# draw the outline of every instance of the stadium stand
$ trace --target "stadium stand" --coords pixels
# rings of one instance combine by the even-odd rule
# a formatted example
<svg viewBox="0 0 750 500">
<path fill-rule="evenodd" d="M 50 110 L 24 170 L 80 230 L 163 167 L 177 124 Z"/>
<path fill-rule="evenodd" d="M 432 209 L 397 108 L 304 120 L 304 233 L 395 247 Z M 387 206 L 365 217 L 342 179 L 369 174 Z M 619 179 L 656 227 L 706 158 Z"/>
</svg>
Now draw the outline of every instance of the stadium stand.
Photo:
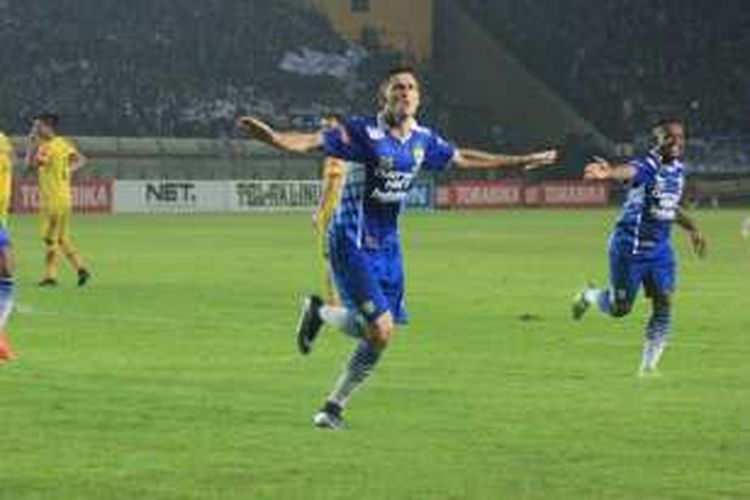
<svg viewBox="0 0 750 500">
<path fill-rule="evenodd" d="M 662 2 L 635 0 L 546 2 L 541 0 L 459 0 L 464 7 L 523 61 L 531 71 L 544 80 L 590 119 L 613 140 L 628 140 L 657 116 L 676 114 L 687 118 L 694 134 L 704 136 L 750 134 L 750 119 L 746 111 L 750 103 L 750 67 L 746 55 L 750 50 L 750 12 L 742 0 L 715 2 L 669 0 Z"/>
<path fill-rule="evenodd" d="M 0 2 L 0 43 L 3 47 L 0 60 L 5 71 L 0 100 L 5 128 L 22 130 L 33 113 L 41 107 L 53 109 L 66 118 L 67 128 L 81 135 L 181 136 L 219 136 L 232 134 L 234 117 L 241 112 L 273 117 L 278 125 L 302 125 L 325 110 L 346 111 L 368 97 L 368 76 L 391 64 L 397 55 L 384 50 L 368 52 L 365 48 L 352 48 L 335 33 L 323 15 L 290 1 L 254 2 L 239 0 L 216 2 L 61 0 L 53 8 L 36 3 Z M 288 68 L 280 69 L 286 55 L 292 58 Z M 310 70 L 324 74 L 310 76 Z M 76 81 L 75 87 L 62 83 Z"/>
</svg>

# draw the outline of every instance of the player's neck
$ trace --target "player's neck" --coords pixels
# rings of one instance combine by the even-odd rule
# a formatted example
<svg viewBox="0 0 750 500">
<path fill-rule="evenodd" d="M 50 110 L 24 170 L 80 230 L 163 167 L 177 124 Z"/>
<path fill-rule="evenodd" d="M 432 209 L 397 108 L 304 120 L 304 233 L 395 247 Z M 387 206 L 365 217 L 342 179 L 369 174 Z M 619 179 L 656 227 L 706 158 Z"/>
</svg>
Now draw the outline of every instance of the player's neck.
<svg viewBox="0 0 750 500">
<path fill-rule="evenodd" d="M 410 134 L 415 124 L 415 120 L 413 116 L 397 116 L 391 113 L 385 112 L 383 114 L 383 119 L 390 133 L 399 138 L 405 138 Z"/>
</svg>

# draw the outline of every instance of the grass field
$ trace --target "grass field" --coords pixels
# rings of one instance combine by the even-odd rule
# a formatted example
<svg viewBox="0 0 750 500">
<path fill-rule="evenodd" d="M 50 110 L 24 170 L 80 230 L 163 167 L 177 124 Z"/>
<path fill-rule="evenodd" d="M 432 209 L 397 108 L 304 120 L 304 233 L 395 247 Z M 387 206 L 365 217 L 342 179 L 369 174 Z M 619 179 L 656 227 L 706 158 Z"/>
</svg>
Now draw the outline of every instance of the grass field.
<svg viewBox="0 0 750 500">
<path fill-rule="evenodd" d="M 738 235 L 742 211 L 699 212 L 698 217 L 711 241 L 709 260 L 701 262 L 689 255 L 686 237 L 675 234 L 681 264 L 672 349 L 664 355 L 661 378 L 642 380 L 635 377 L 647 304 L 640 299 L 632 315 L 618 322 L 592 313 L 579 324 L 569 320 L 569 296 L 589 279 L 605 280 L 605 241 L 615 211 L 408 213 L 404 226 L 411 325 L 401 330 L 369 384 L 355 396 L 347 417 L 351 428 L 339 433 L 311 429 L 310 418 L 330 388 L 353 344 L 335 331 L 326 331 L 309 359 L 298 356 L 292 334 L 300 296 L 315 288 L 317 272 L 309 215 L 77 217 L 74 234 L 95 275 L 89 289 L 75 289 L 73 272 L 66 268 L 58 289 L 36 289 L 42 261 L 34 217 L 13 219 L 20 306 L 9 327 L 20 360 L 0 369 L 0 499 L 213 499 L 282 498 L 695 499 L 750 499 L 750 243 Z"/>
</svg>

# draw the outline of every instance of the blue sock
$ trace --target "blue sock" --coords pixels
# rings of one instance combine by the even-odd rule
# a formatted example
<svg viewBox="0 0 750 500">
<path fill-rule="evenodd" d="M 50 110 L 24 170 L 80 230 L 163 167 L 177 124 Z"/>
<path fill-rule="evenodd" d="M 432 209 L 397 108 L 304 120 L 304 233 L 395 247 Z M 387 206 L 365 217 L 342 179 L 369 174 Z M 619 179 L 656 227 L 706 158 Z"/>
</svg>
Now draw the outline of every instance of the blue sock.
<svg viewBox="0 0 750 500">
<path fill-rule="evenodd" d="M 661 308 L 653 311 L 648 321 L 646 329 L 646 338 L 651 341 L 665 341 L 668 336 L 669 336 L 671 324 L 671 312 L 669 308 Z"/>
<path fill-rule="evenodd" d="M 610 289 L 596 289 L 590 288 L 584 291 L 584 299 L 590 304 L 596 304 L 600 311 L 606 314 L 610 314 L 611 309 L 610 298 Z"/>
<path fill-rule="evenodd" d="M 358 345 L 345 368 L 328 400 L 343 408 L 352 394 L 369 376 L 380 358 L 382 353 L 378 350 L 368 341 L 362 340 Z"/>
<path fill-rule="evenodd" d="M 0 328 L 4 327 L 13 308 L 13 301 L 14 283 L 12 278 L 0 278 Z"/>
<path fill-rule="evenodd" d="M 640 369 L 641 374 L 655 371 L 664 351 L 670 330 L 671 317 L 669 308 L 661 308 L 653 311 L 646 328 L 646 340 L 643 348 Z"/>
</svg>

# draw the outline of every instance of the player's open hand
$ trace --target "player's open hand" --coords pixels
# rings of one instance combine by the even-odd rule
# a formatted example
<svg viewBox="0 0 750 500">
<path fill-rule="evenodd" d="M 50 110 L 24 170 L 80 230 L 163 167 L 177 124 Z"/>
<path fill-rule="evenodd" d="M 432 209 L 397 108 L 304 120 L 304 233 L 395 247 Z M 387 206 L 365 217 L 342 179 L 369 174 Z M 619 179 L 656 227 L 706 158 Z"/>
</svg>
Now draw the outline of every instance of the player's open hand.
<svg viewBox="0 0 750 500">
<path fill-rule="evenodd" d="M 557 161 L 559 155 L 557 150 L 547 150 L 539 152 L 530 154 L 527 157 L 528 161 L 524 167 L 527 170 L 531 170 L 554 163 Z"/>
<path fill-rule="evenodd" d="M 599 157 L 594 157 L 594 161 L 590 162 L 585 166 L 584 175 L 584 180 L 600 180 L 609 178 L 611 169 L 611 166 L 607 160 Z"/>
<path fill-rule="evenodd" d="M 704 235 L 698 230 L 694 230 L 689 233 L 690 237 L 691 245 L 695 254 L 700 258 L 705 258 L 707 253 L 707 241 Z"/>
<path fill-rule="evenodd" d="M 272 138 L 274 133 L 271 127 L 259 119 L 251 116 L 244 116 L 237 119 L 236 123 L 238 127 L 244 129 L 250 138 L 268 142 Z"/>
</svg>

